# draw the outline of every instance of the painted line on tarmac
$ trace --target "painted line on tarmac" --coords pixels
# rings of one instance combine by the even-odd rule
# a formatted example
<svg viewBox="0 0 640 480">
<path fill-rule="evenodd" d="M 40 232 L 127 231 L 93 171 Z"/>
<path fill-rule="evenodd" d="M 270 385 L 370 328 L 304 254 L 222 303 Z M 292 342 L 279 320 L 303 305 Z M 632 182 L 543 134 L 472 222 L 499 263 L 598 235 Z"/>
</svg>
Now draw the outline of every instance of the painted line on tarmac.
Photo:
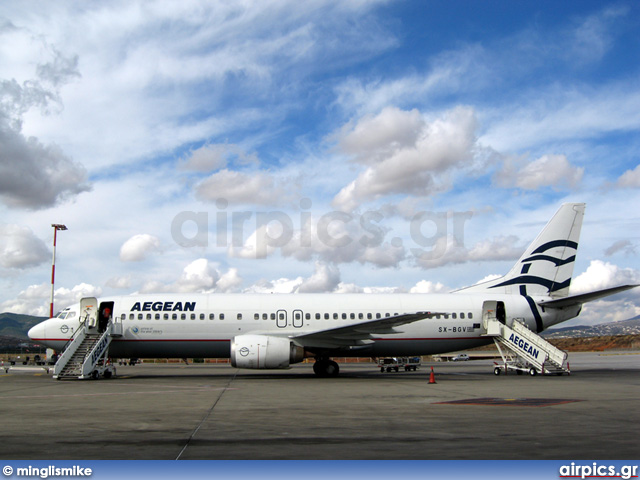
<svg viewBox="0 0 640 480">
<path fill-rule="evenodd" d="M 0 396 L 0 399 L 35 399 L 42 398 L 46 399 L 51 398 L 61 398 L 84 397 L 116 396 L 131 395 L 159 394 L 176 393 L 184 393 L 188 391 L 205 392 L 231 390 L 237 390 L 234 388 L 229 388 L 221 387 L 219 388 L 198 388 L 174 390 L 137 391 L 131 392 L 122 392 L 90 393 L 68 394 L 36 395 L 10 396 Z"/>
</svg>

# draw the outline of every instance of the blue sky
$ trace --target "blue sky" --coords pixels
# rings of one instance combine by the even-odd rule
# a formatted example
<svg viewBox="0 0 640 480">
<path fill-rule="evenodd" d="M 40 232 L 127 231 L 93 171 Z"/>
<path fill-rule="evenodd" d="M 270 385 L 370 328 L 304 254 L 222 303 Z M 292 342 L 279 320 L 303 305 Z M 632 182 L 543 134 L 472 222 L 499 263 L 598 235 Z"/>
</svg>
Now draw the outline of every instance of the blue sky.
<svg viewBox="0 0 640 480">
<path fill-rule="evenodd" d="M 282 2 L 108 2 L 99 4 L 2 2 L 0 13 L 0 310 L 43 315 L 48 309 L 52 223 L 65 223 L 70 229 L 59 236 L 55 305 L 62 308 L 83 296 L 172 291 L 243 292 L 447 291 L 506 272 L 563 201 L 586 201 L 587 211 L 572 288 L 575 293 L 640 280 L 640 215 L 640 8 L 636 2 L 433 2 L 338 1 Z M 588 306 L 576 324 L 626 319 L 640 314 L 640 295 L 634 291 Z M 413 228 L 421 211 L 441 220 L 422 223 L 418 236 Z M 428 260 L 415 255 L 423 240 L 433 239 Z"/>
</svg>

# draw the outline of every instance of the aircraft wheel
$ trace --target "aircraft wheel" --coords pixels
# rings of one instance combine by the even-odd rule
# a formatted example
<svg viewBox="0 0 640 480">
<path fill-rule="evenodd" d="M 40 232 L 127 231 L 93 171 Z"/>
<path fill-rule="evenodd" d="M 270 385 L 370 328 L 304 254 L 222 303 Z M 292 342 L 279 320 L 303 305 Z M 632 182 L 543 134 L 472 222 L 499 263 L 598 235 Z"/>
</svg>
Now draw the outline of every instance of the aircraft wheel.
<svg viewBox="0 0 640 480">
<path fill-rule="evenodd" d="M 314 373 L 319 376 L 322 376 L 322 369 L 323 369 L 322 365 L 323 361 L 317 359 L 313 365 L 313 367 Z"/>
<path fill-rule="evenodd" d="M 112 376 L 112 372 L 110 370 L 106 370 L 103 375 L 105 379 L 110 379 Z"/>
<path fill-rule="evenodd" d="M 99 379 L 100 374 L 99 373 L 97 370 L 91 373 L 91 378 L 95 380 Z"/>
<path fill-rule="evenodd" d="M 535 376 L 537 373 L 536 369 L 533 367 L 532 366 L 529 370 L 529 375 L 531 376 Z"/>
<path fill-rule="evenodd" d="M 494 373 L 497 377 L 498 376 L 501 374 L 501 369 L 499 367 L 495 367 L 494 369 Z"/>
<path fill-rule="evenodd" d="M 334 377 L 338 376 L 339 372 L 339 366 L 336 362 L 329 360 L 317 360 L 314 364 L 314 373 L 321 377 Z"/>
</svg>

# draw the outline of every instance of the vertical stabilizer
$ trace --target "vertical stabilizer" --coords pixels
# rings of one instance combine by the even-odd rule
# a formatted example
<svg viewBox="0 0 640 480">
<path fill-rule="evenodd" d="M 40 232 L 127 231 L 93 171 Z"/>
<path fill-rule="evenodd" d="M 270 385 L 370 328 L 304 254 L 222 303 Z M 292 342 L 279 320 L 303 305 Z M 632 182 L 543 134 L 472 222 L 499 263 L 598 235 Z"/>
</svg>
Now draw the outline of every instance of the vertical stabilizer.
<svg viewBox="0 0 640 480">
<path fill-rule="evenodd" d="M 505 276 L 460 290 L 466 293 L 485 291 L 492 291 L 498 293 L 529 295 L 548 295 L 552 297 L 567 297 L 573 272 L 581 227 L 584 215 L 585 203 L 567 203 L 562 205 L 553 217 L 512 268 Z"/>
</svg>

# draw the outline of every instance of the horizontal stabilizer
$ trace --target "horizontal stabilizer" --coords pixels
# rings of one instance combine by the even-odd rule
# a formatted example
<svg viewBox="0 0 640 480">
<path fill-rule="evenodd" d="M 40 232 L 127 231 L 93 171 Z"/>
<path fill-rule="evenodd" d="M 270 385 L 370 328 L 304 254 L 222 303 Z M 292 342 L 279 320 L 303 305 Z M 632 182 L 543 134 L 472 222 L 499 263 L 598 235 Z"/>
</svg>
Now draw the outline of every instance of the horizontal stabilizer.
<svg viewBox="0 0 640 480">
<path fill-rule="evenodd" d="M 561 308 L 579 305 L 602 298 L 633 288 L 640 286 L 639 284 L 629 284 L 605 289 L 582 294 L 538 302 L 538 305 L 545 308 Z"/>
</svg>

